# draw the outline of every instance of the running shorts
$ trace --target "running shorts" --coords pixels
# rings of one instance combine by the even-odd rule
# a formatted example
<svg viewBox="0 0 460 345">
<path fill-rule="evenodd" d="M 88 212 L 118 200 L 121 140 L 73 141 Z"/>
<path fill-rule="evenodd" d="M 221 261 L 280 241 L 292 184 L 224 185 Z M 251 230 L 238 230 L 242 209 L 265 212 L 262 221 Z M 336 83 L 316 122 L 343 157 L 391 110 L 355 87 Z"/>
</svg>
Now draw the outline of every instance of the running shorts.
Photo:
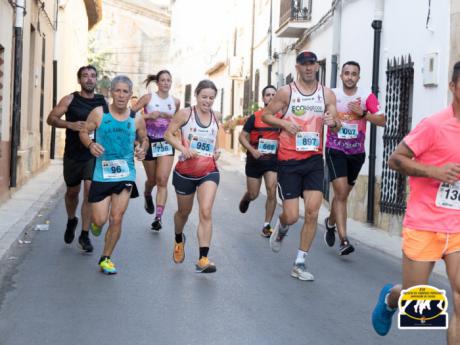
<svg viewBox="0 0 460 345">
<path fill-rule="evenodd" d="M 207 181 L 214 181 L 218 186 L 220 179 L 220 175 L 219 171 L 215 171 L 208 174 L 202 177 L 191 177 L 179 174 L 175 169 L 173 175 L 172 183 L 175 188 L 176 193 L 182 195 L 189 195 L 195 193 L 196 189 L 203 183 Z"/>
<path fill-rule="evenodd" d="M 123 190 L 128 189 L 131 193 L 131 198 L 135 198 L 139 196 L 138 190 L 135 182 L 130 181 L 110 182 L 103 182 L 93 181 L 91 185 L 88 197 L 88 201 L 92 203 L 100 202 L 113 194 L 120 194 Z"/>
<path fill-rule="evenodd" d="M 352 155 L 346 154 L 339 150 L 328 148 L 326 148 L 326 162 L 328 167 L 330 180 L 331 181 L 341 177 L 347 177 L 348 184 L 352 186 L 354 185 L 361 169 L 361 168 L 365 161 L 365 153 L 361 153 Z"/>
<path fill-rule="evenodd" d="M 80 185 L 81 181 L 89 180 L 90 182 L 92 179 L 95 162 L 95 158 L 83 161 L 74 160 L 74 159 L 64 157 L 63 162 L 63 173 L 65 182 L 68 187 L 72 187 Z"/>
</svg>

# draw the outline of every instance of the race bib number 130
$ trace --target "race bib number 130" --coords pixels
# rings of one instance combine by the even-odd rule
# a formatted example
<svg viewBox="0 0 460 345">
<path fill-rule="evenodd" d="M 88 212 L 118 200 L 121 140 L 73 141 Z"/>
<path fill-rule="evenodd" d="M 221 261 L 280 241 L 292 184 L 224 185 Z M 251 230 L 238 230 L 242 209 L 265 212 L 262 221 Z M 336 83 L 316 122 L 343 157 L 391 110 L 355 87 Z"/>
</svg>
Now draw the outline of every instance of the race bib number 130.
<svg viewBox="0 0 460 345">
<path fill-rule="evenodd" d="M 447 183 L 441 183 L 438 190 L 436 197 L 436 206 L 439 207 L 460 210 L 460 182 L 451 185 Z"/>
</svg>

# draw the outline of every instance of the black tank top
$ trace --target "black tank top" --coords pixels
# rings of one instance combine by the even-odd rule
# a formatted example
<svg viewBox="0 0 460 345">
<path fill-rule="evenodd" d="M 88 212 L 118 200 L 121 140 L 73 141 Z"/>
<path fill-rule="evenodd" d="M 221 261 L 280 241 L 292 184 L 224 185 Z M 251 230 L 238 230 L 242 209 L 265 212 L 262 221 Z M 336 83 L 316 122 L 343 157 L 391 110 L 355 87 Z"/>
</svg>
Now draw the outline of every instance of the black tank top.
<svg viewBox="0 0 460 345">
<path fill-rule="evenodd" d="M 95 107 L 107 105 L 103 95 L 95 94 L 93 98 L 84 98 L 77 91 L 73 93 L 73 99 L 68 108 L 66 115 L 66 121 L 73 122 L 82 121 L 86 121 L 89 114 Z M 81 142 L 79 138 L 79 132 L 68 129 L 66 129 L 65 151 L 64 156 L 73 160 L 84 161 L 94 158 L 86 147 Z"/>
</svg>

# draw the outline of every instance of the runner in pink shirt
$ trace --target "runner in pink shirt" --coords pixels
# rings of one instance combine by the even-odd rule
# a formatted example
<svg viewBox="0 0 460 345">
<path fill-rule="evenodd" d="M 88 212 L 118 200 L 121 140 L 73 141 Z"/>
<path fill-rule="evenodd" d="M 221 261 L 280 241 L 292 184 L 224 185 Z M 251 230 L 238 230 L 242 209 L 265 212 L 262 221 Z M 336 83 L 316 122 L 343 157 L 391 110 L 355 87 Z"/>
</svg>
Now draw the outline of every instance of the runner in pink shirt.
<svg viewBox="0 0 460 345">
<path fill-rule="evenodd" d="M 406 213 L 403 223 L 403 260 L 402 264 L 403 278 L 402 286 L 387 284 L 381 290 L 377 304 L 372 315 L 372 321 L 374 328 L 379 335 L 386 335 L 391 327 L 392 316 L 396 309 L 401 291 L 417 285 L 426 285 L 436 261 L 443 259 L 452 290 L 452 297 L 454 309 L 450 321 L 448 333 L 448 345 L 460 344 L 460 181 L 460 152 L 458 145 L 460 134 L 460 61 L 454 65 L 452 80 L 449 86 L 454 98 L 451 106 L 423 120 L 403 139 L 389 159 L 389 164 L 392 169 L 409 176 L 410 192 Z"/>
</svg>

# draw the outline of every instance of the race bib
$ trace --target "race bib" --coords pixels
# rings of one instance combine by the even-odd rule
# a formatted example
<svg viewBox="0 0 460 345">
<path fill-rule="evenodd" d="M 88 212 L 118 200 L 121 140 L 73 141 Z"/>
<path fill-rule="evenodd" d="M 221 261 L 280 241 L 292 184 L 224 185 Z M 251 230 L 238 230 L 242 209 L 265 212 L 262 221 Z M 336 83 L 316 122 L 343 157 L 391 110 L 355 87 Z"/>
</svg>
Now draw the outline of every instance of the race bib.
<svg viewBox="0 0 460 345">
<path fill-rule="evenodd" d="M 320 144 L 319 133 L 315 132 L 300 132 L 296 133 L 296 151 L 317 151 L 319 147 Z"/>
<path fill-rule="evenodd" d="M 258 151 L 263 154 L 276 154 L 278 143 L 278 141 L 277 140 L 273 140 L 261 138 L 260 137 L 258 147 Z"/>
<path fill-rule="evenodd" d="M 358 137 L 358 124 L 352 124 L 344 122 L 342 122 L 342 126 L 337 134 L 339 139 L 354 139 Z"/>
<path fill-rule="evenodd" d="M 454 183 L 456 184 L 451 185 L 447 183 L 441 183 L 438 190 L 436 197 L 436 206 L 439 207 L 457 210 L 460 210 L 460 182 Z"/>
<path fill-rule="evenodd" d="M 215 138 L 193 136 L 191 140 L 190 149 L 194 151 L 200 155 L 208 157 L 214 157 Z"/>
<path fill-rule="evenodd" d="M 165 141 L 161 141 L 157 142 L 152 142 L 151 145 L 152 157 L 157 157 L 171 155 L 173 154 L 173 149 L 171 145 Z"/>
<path fill-rule="evenodd" d="M 102 170 L 103 178 L 106 179 L 116 179 L 121 178 L 128 177 L 130 173 L 128 165 L 126 161 L 127 160 L 112 160 L 108 161 L 102 161 Z"/>
</svg>

